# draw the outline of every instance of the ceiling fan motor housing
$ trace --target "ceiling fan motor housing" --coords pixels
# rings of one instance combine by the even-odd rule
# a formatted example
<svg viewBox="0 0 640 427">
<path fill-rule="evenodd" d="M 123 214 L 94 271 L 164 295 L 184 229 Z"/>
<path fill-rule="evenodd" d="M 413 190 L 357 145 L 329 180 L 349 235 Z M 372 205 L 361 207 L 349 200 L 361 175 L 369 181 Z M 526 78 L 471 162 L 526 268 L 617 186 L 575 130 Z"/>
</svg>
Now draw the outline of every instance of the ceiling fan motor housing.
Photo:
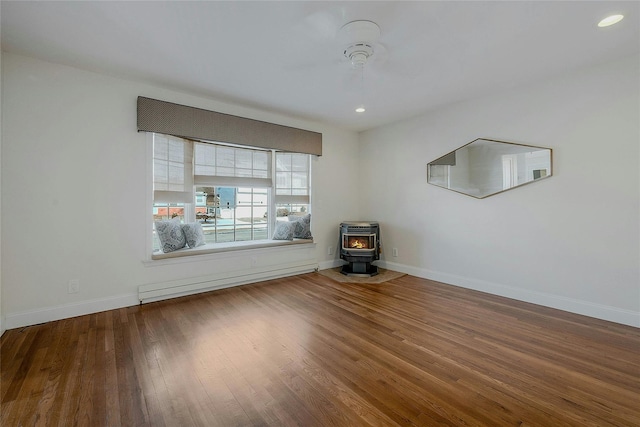
<svg viewBox="0 0 640 427">
<path fill-rule="evenodd" d="M 369 21 L 360 20 L 350 22 L 343 26 L 338 33 L 340 37 L 346 47 L 343 52 L 344 56 L 348 58 L 354 67 L 363 66 L 374 53 L 374 44 L 380 36 L 380 28 L 376 23 Z"/>
<path fill-rule="evenodd" d="M 374 52 L 373 46 L 366 43 L 360 43 L 349 46 L 345 49 L 343 53 L 351 62 L 354 67 L 363 66 L 367 62 L 368 58 L 372 56 Z"/>
</svg>

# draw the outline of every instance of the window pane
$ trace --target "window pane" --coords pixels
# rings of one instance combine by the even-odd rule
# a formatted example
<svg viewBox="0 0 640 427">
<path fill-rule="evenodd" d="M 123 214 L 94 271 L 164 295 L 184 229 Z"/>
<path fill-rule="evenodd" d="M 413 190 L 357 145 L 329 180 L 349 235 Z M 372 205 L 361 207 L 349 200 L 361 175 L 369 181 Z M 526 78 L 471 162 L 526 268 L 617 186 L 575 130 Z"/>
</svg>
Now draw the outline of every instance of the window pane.
<svg viewBox="0 0 640 427">
<path fill-rule="evenodd" d="M 270 180 L 270 174 L 268 170 L 258 170 L 254 169 L 253 172 L 253 177 L 256 178 L 260 178 L 264 179 L 269 178 Z"/>
<path fill-rule="evenodd" d="M 285 202 L 289 200 L 282 199 L 282 196 L 308 196 L 310 183 L 309 180 L 310 156 L 305 154 L 291 153 L 276 153 L 276 195 L 280 197 L 280 202 Z M 294 200 L 288 201 L 293 202 Z"/>
<path fill-rule="evenodd" d="M 233 176 L 234 174 L 234 168 L 232 167 L 223 167 L 217 166 L 215 176 Z"/>
<path fill-rule="evenodd" d="M 281 189 L 290 188 L 291 184 L 291 176 L 290 172 L 283 172 L 280 171 L 276 172 L 276 187 L 277 189 Z"/>
<path fill-rule="evenodd" d="M 167 162 L 158 159 L 154 159 L 154 188 L 157 190 L 166 190 L 168 181 L 168 167 Z"/>
<path fill-rule="evenodd" d="M 240 168 L 236 169 L 235 176 L 238 177 L 252 177 L 253 175 L 253 171 L 250 169 L 238 169 Z"/>
<path fill-rule="evenodd" d="M 221 147 L 217 147 L 217 152 L 216 165 L 220 167 L 230 168 L 232 171 L 234 167 L 234 150 L 230 148 Z"/>
<path fill-rule="evenodd" d="M 241 150 L 237 150 L 235 154 L 236 154 L 235 163 L 235 167 L 239 169 L 252 169 L 252 152 L 248 151 Z"/>
<path fill-rule="evenodd" d="M 196 218 L 202 225 L 206 243 L 218 243 L 238 241 L 259 240 L 268 239 L 268 190 L 263 188 L 237 187 L 196 187 Z M 208 200 L 204 207 L 198 203 L 198 198 Z M 216 201 L 209 204 L 208 199 Z"/>
<path fill-rule="evenodd" d="M 215 173 L 215 167 L 213 166 L 196 165 L 195 174 L 198 175 L 206 175 L 213 176 Z"/>
<path fill-rule="evenodd" d="M 269 158 L 268 153 L 264 152 L 254 151 L 253 154 L 253 162 L 254 160 L 253 168 L 259 170 L 265 171 L 269 169 Z"/>
<path fill-rule="evenodd" d="M 276 207 L 277 216 L 277 220 L 288 220 L 288 216 L 301 216 L 306 214 L 309 210 L 309 205 L 303 204 L 277 204 Z"/>
<path fill-rule="evenodd" d="M 184 167 L 180 164 L 176 165 L 176 164 L 171 163 L 168 165 L 169 181 L 172 187 L 174 187 L 176 191 L 180 191 L 183 187 L 184 181 Z"/>
<path fill-rule="evenodd" d="M 184 161 L 184 145 L 182 141 L 169 140 L 169 150 L 168 157 L 171 161 L 183 163 Z"/>
<path fill-rule="evenodd" d="M 215 147 L 211 145 L 207 144 L 196 144 L 195 149 L 195 174 L 200 175 L 213 175 L 215 168 Z"/>
<path fill-rule="evenodd" d="M 154 139 L 154 157 L 160 159 L 168 159 L 168 139 L 155 136 Z"/>
<path fill-rule="evenodd" d="M 306 189 L 308 187 L 307 180 L 307 176 L 306 172 L 301 173 L 299 172 L 293 172 L 292 175 L 292 185 L 290 185 L 294 188 L 302 188 Z"/>
<path fill-rule="evenodd" d="M 290 171 L 291 169 L 291 154 L 285 153 L 277 153 L 276 158 L 276 162 L 277 170 L 280 171 Z"/>
<path fill-rule="evenodd" d="M 307 171 L 308 169 L 309 157 L 308 155 L 300 154 L 292 154 L 292 164 L 291 169 L 294 171 Z"/>
</svg>

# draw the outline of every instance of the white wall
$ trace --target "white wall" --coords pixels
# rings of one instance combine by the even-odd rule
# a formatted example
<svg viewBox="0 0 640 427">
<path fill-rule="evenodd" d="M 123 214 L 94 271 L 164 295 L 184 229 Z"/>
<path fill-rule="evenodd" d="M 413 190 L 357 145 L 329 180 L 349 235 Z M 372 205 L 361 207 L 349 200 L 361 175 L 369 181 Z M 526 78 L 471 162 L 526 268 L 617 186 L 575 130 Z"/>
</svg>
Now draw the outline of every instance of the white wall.
<svg viewBox="0 0 640 427">
<path fill-rule="evenodd" d="M 2 297 L 7 328 L 95 311 L 136 304 L 138 285 L 208 275 L 251 267 L 247 253 L 212 255 L 202 261 L 157 263 L 156 267 L 142 262 L 146 259 L 145 228 L 149 214 L 145 207 L 146 177 L 146 134 L 136 132 L 136 99 L 139 95 L 315 131 L 323 133 L 323 156 L 313 162 L 313 184 L 312 227 L 317 247 L 305 251 L 315 257 L 321 265 L 330 265 L 335 256 L 327 256 L 327 246 L 336 244 L 338 225 L 342 219 L 357 217 L 357 205 L 344 202 L 356 192 L 357 169 L 351 168 L 358 149 L 357 134 L 319 124 L 219 102 L 214 100 L 3 52 L 2 143 Z M 290 251 L 260 251 L 250 253 L 258 258 L 258 265 L 284 263 L 299 255 Z M 67 294 L 69 279 L 80 279 L 80 293 Z"/>
<path fill-rule="evenodd" d="M 0 102 L 0 242 L 2 242 L 2 182 L 2 136 L 2 103 Z M 2 293 L 2 275 L 0 274 L 0 336 L 3 334 L 6 328 L 4 318 L 4 311 Z M 0 100 L 2 99 L 2 52 L 0 52 Z M 2 248 L 0 243 L 0 272 L 2 271 Z"/>
<path fill-rule="evenodd" d="M 361 182 L 371 183 L 361 187 L 361 211 L 380 221 L 384 246 L 383 261 L 390 267 L 424 277 L 640 327 L 639 168 L 640 164 L 639 57 L 635 56 L 624 60 L 576 72 L 501 94 L 454 105 L 405 121 L 361 134 L 361 153 L 364 157 Z M 426 163 L 480 137 L 553 148 L 554 177 L 481 200 L 455 193 L 426 183 Z M 390 255 L 394 246 L 400 251 L 397 259 Z"/>
<path fill-rule="evenodd" d="M 200 261 L 145 266 L 145 136 L 136 132 L 136 97 L 140 95 L 321 132 L 324 136 L 324 155 L 313 163 L 314 200 L 312 228 L 317 246 L 310 250 L 323 269 L 335 265 L 337 255 L 327 256 L 327 247 L 337 248 L 339 223 L 344 220 L 369 219 L 382 223 L 383 264 L 416 275 L 640 327 L 639 254 L 639 106 L 638 57 L 582 71 L 491 97 L 463 103 L 359 135 L 326 126 L 179 92 L 14 55 L 2 53 L 1 227 L 2 235 L 0 284 L 2 328 L 10 328 L 72 315 L 135 304 L 138 285 L 248 268 L 246 253 L 215 255 Z M 426 184 L 426 163 L 478 137 L 552 147 L 554 151 L 554 177 L 480 201 Z M 290 252 L 258 252 L 259 263 L 287 262 Z M 68 279 L 80 279 L 80 293 L 67 294 Z M 398 258 L 390 257 L 392 247 L 400 249 Z"/>
</svg>

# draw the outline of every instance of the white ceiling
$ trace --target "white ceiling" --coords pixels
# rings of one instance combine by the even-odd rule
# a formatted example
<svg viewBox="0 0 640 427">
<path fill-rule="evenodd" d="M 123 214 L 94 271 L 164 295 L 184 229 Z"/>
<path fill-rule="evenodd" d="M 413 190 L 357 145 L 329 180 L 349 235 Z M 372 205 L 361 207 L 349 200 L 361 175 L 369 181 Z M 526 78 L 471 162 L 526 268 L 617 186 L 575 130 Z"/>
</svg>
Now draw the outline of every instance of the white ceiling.
<svg viewBox="0 0 640 427">
<path fill-rule="evenodd" d="M 127 78 L 140 79 L 168 87 L 360 131 L 416 115 L 439 106 L 500 91 L 580 67 L 628 56 L 640 51 L 640 2 L 598 1 L 469 1 L 417 1 L 333 2 L 290 1 L 98 2 L 1 1 L 0 5 L 2 50 Z M 364 74 L 364 99 L 368 110 L 362 114 L 353 112 L 361 97 L 360 76 L 343 56 L 336 34 L 340 27 L 353 20 L 372 20 L 381 27 L 380 42 L 387 52 L 366 66 Z M 595 26 L 600 19 L 615 12 L 625 14 L 625 20 L 614 26 L 602 29 Z"/>
</svg>

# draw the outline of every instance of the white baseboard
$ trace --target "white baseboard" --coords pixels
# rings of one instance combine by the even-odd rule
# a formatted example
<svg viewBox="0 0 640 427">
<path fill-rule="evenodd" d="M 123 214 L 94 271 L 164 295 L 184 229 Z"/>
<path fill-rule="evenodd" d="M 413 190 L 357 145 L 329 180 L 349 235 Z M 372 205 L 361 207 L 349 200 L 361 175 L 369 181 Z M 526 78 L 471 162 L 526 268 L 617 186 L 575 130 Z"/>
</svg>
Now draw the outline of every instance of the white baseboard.
<svg viewBox="0 0 640 427">
<path fill-rule="evenodd" d="M 6 315 L 4 325 L 8 329 L 13 329 L 68 318 L 115 309 L 137 305 L 139 302 L 136 294 L 131 294 L 84 301 L 41 309 L 37 310 L 33 310 Z"/>
<path fill-rule="evenodd" d="M 380 267 L 409 274 L 418 277 L 514 299 L 600 319 L 636 327 L 640 327 L 640 313 L 632 311 L 554 295 L 530 291 L 470 278 L 433 271 L 381 260 L 376 262 Z M 7 330 L 109 310 L 137 305 L 139 301 L 137 293 L 85 301 L 37 310 L 33 310 L 5 315 L 1 324 L 2 328 Z M 333 260 L 320 263 L 318 268 L 323 269 L 339 267 L 345 263 L 341 260 Z M 240 283 L 218 285 L 218 289 L 223 287 L 238 286 Z M 217 289 L 215 286 L 209 290 Z"/>
<path fill-rule="evenodd" d="M 319 263 L 319 270 L 329 269 L 339 267 L 345 264 L 345 261 L 344 261 L 340 259 L 326 261 Z"/>
<path fill-rule="evenodd" d="M 527 302 L 599 319 L 636 327 L 640 327 L 640 312 L 633 311 L 555 295 L 511 287 L 506 285 L 424 269 L 391 262 L 381 261 L 377 262 L 380 267 L 447 284 L 488 293 L 521 301 Z"/>
<path fill-rule="evenodd" d="M 246 270 L 220 273 L 212 275 L 188 278 L 171 281 L 141 285 L 138 292 L 138 299 L 142 302 L 150 302 L 205 292 L 252 283 L 316 271 L 319 263 L 314 259 L 309 259 L 289 263 L 258 267 L 252 270 Z"/>
<path fill-rule="evenodd" d="M 9 329 L 14 329 L 67 318 L 138 305 L 143 298 L 145 302 L 155 301 L 251 283 L 314 271 L 317 267 L 315 260 L 305 260 L 271 267 L 265 267 L 249 273 L 239 273 L 235 275 L 228 273 L 220 275 L 186 279 L 158 284 L 141 285 L 138 293 L 83 301 L 75 303 L 15 313 L 6 315 L 2 327 Z M 176 287 L 172 291 L 165 289 L 167 284 Z"/>
</svg>

